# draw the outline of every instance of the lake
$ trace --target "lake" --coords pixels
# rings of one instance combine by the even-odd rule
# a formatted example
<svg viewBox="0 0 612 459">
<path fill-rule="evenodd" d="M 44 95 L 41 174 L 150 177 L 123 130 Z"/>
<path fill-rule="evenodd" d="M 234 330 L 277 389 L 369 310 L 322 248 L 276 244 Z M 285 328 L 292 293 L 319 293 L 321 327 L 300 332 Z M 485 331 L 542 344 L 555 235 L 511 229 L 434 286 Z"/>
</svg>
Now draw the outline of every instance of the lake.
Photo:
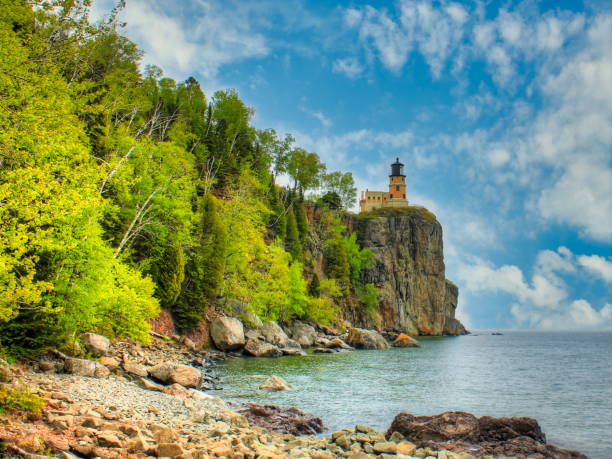
<svg viewBox="0 0 612 459">
<path fill-rule="evenodd" d="M 435 414 L 451 410 L 467 411 L 479 416 L 527 416 L 537 418 L 551 444 L 581 451 L 594 458 L 612 458 L 612 332 L 572 333 L 540 332 L 506 332 L 501 336 L 493 336 L 488 332 L 472 335 L 456 337 L 421 337 L 422 348 L 392 349 L 385 351 L 359 351 L 337 354 L 315 354 L 304 357 L 260 358 L 231 358 L 219 365 L 219 373 L 224 379 L 223 398 L 239 402 L 250 401 L 297 407 L 321 417 L 331 431 L 361 423 L 383 430 L 387 429 L 396 413 L 404 411 L 419 415 Z M 270 393 L 256 389 L 263 379 L 273 374 L 282 377 L 298 390 Z"/>
</svg>

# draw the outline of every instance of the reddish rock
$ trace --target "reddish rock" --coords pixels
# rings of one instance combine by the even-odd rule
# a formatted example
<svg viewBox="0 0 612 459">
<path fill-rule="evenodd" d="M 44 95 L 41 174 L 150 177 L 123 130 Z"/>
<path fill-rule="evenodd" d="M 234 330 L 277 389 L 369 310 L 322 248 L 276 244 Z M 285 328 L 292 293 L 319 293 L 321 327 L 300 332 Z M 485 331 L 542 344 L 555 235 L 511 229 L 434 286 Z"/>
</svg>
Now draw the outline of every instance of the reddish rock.
<svg viewBox="0 0 612 459">
<path fill-rule="evenodd" d="M 536 420 L 528 417 L 496 418 L 486 416 L 478 418 L 467 412 L 446 412 L 435 416 L 417 416 L 407 413 L 399 413 L 394 419 L 386 434 L 389 439 L 394 432 L 399 432 L 409 441 L 415 443 L 417 447 L 428 447 L 435 450 L 446 449 L 458 452 L 466 452 L 476 456 L 501 456 L 524 457 L 536 456 L 542 458 L 587 459 L 584 455 L 578 452 L 560 449 L 546 443 L 545 436 Z"/>
<path fill-rule="evenodd" d="M 246 403 L 244 409 L 238 411 L 245 415 L 251 426 L 258 426 L 267 429 L 294 435 L 310 435 L 323 432 L 325 428 L 321 419 L 311 414 L 302 411 L 294 407 L 286 408 L 273 405 L 261 405 L 253 403 Z"/>
<path fill-rule="evenodd" d="M 177 443 L 160 443 L 157 447 L 157 457 L 176 457 L 186 453 L 181 445 Z"/>
<path fill-rule="evenodd" d="M 393 347 L 420 347 L 420 343 L 415 339 L 406 334 L 402 333 L 397 336 L 393 342 Z"/>
</svg>

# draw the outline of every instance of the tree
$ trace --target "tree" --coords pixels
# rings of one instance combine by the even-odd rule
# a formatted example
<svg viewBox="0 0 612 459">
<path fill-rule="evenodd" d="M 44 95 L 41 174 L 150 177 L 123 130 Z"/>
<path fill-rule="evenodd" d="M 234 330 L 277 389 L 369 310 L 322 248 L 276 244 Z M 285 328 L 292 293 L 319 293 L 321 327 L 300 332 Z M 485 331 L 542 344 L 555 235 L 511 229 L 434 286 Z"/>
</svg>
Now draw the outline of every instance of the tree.
<svg viewBox="0 0 612 459">
<path fill-rule="evenodd" d="M 341 236 L 334 236 L 325 242 L 324 250 L 325 272 L 327 276 L 336 280 L 344 295 L 347 296 L 350 292 L 350 266 L 347 251 Z"/>
<path fill-rule="evenodd" d="M 287 214 L 287 222 L 285 243 L 285 247 L 288 252 L 292 255 L 294 259 L 300 259 L 302 254 L 302 246 L 300 241 L 300 237 L 297 223 L 293 207 L 289 207 Z"/>
<path fill-rule="evenodd" d="M 298 191 L 303 195 L 307 190 L 315 188 L 319 185 L 322 173 L 325 169 L 325 165 L 320 160 L 319 156 L 315 153 L 310 153 L 301 148 L 296 148 L 291 153 L 288 163 L 287 170 L 294 182 L 293 190 Z"/>
<path fill-rule="evenodd" d="M 180 296 L 183 283 L 185 279 L 185 265 L 186 261 L 184 252 L 182 248 L 178 243 L 175 236 L 171 236 L 167 245 L 159 248 L 159 255 L 152 264 L 151 275 L 156 285 L 155 295 L 159 300 L 162 307 L 169 308 L 173 306 Z"/>
<path fill-rule="evenodd" d="M 308 237 L 309 229 L 308 217 L 307 217 L 303 201 L 296 201 L 293 206 L 298 230 L 299 234 L 299 239 L 303 247 Z"/>
<path fill-rule="evenodd" d="M 323 187 L 327 192 L 327 194 L 334 194 L 338 196 L 340 200 L 341 206 L 347 209 L 352 207 L 356 202 L 357 189 L 355 185 L 353 177 L 350 172 L 345 173 L 339 172 L 331 172 L 333 173 L 324 174 L 322 181 Z"/>
</svg>

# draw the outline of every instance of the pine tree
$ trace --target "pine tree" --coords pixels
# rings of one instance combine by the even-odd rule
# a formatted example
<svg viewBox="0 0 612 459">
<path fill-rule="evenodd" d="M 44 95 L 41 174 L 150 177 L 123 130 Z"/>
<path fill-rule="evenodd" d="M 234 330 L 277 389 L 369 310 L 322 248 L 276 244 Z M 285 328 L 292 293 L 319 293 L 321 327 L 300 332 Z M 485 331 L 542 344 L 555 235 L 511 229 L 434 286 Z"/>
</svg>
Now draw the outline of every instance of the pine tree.
<svg viewBox="0 0 612 459">
<path fill-rule="evenodd" d="M 206 305 L 218 295 L 223 281 L 227 235 L 224 227 L 218 216 L 216 199 L 210 194 L 203 198 L 201 207 L 202 213 L 201 223 L 198 230 L 199 241 L 190 259 L 183 288 L 183 294 L 173 309 L 178 329 L 187 330 L 197 327 Z"/>
<path fill-rule="evenodd" d="M 326 242 L 324 254 L 325 264 L 325 272 L 328 277 L 335 279 L 337 279 L 339 286 L 346 297 L 349 293 L 350 281 L 350 266 L 347 251 L 342 239 L 340 236 L 336 236 Z"/>
<path fill-rule="evenodd" d="M 318 274 L 314 271 L 311 281 L 309 285 L 309 295 L 316 298 L 320 297 L 320 280 Z"/>
<path fill-rule="evenodd" d="M 309 228 L 308 220 L 302 200 L 294 204 L 294 208 L 297 225 L 300 239 L 302 246 L 304 246 L 308 236 Z"/>
<path fill-rule="evenodd" d="M 285 240 L 285 247 L 288 252 L 292 255 L 294 259 L 300 259 L 302 252 L 302 246 L 300 240 L 298 228 L 296 219 L 295 214 L 292 207 L 290 207 L 287 213 L 287 232 Z"/>
<path fill-rule="evenodd" d="M 185 264 L 186 262 L 184 252 L 174 237 L 172 236 L 161 252 L 160 257 L 156 260 L 151 269 L 151 275 L 156 284 L 156 296 L 160 301 L 162 307 L 168 308 L 174 305 L 180 296 L 183 283 L 185 279 Z"/>
</svg>

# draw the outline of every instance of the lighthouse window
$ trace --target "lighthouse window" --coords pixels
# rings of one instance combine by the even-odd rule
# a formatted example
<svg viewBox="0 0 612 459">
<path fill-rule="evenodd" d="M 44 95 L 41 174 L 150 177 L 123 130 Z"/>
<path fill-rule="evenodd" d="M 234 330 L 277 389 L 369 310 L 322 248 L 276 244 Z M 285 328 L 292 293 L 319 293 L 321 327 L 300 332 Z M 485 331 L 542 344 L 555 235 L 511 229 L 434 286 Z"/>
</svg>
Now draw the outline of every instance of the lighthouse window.
<svg viewBox="0 0 612 459">
<path fill-rule="evenodd" d="M 400 185 L 396 185 L 396 191 L 399 191 L 400 189 Z"/>
</svg>

